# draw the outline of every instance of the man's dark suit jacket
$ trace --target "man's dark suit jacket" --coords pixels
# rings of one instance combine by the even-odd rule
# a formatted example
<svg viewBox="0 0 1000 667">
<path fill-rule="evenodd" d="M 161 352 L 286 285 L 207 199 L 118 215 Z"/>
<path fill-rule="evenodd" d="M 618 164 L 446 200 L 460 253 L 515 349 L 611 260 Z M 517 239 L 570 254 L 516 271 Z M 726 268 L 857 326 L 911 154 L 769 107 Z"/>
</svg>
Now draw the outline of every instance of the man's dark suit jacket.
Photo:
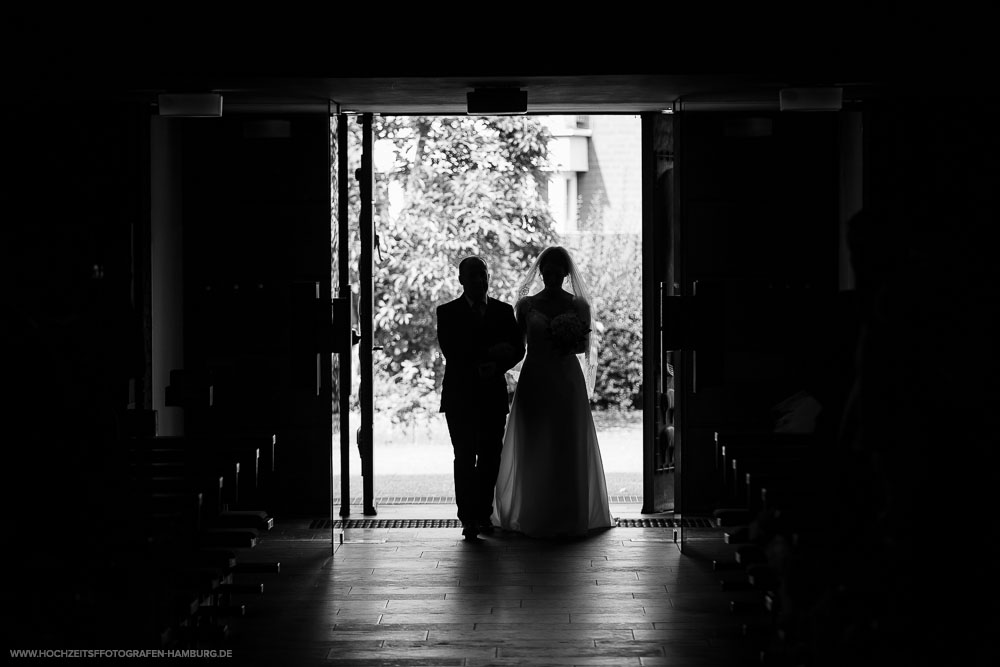
<svg viewBox="0 0 1000 667">
<path fill-rule="evenodd" d="M 482 322 L 464 296 L 437 307 L 437 326 L 438 340 L 446 361 L 441 396 L 440 412 L 462 411 L 480 407 L 506 413 L 509 409 L 507 387 L 504 373 L 518 363 L 525 354 L 524 342 L 516 322 L 511 304 L 489 298 Z M 491 361 L 496 363 L 496 371 L 488 377 L 480 377 L 479 364 Z M 508 343 L 513 349 L 505 355 L 489 348 L 501 343 Z"/>
</svg>

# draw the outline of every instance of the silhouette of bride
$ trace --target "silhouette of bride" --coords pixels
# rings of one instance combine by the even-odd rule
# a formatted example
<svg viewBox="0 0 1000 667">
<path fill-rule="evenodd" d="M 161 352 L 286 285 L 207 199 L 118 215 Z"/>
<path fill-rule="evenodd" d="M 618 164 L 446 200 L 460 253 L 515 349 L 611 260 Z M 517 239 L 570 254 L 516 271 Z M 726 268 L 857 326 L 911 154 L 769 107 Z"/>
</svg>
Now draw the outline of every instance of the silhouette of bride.
<svg viewBox="0 0 1000 667">
<path fill-rule="evenodd" d="M 591 337 L 592 317 L 589 295 L 569 253 L 559 245 L 545 248 L 521 283 L 514 312 L 528 348 L 520 369 L 505 432 L 495 496 L 494 520 L 504 529 L 535 537 L 573 537 L 613 525 L 602 459 L 589 402 L 596 375 L 596 350 Z M 529 296 L 540 275 L 545 287 Z M 568 277 L 569 291 L 563 287 Z"/>
</svg>

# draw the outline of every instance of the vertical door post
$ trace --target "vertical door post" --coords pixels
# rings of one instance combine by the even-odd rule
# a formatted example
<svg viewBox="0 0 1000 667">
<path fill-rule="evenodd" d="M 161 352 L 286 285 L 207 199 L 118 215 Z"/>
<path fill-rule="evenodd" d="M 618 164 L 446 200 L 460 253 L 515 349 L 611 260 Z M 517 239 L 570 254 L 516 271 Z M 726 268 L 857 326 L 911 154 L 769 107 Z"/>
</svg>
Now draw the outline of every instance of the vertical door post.
<svg viewBox="0 0 1000 667">
<path fill-rule="evenodd" d="M 365 112 L 362 116 L 362 142 L 361 167 L 357 176 L 360 187 L 360 260 L 359 267 L 360 295 L 359 314 L 361 335 L 359 355 L 360 371 L 360 392 L 359 397 L 361 422 L 358 433 L 358 443 L 362 471 L 364 515 L 377 515 L 374 502 L 373 479 L 373 419 L 374 415 L 373 396 L 373 255 L 374 243 L 373 188 L 374 181 L 373 166 L 373 115 Z"/>
</svg>

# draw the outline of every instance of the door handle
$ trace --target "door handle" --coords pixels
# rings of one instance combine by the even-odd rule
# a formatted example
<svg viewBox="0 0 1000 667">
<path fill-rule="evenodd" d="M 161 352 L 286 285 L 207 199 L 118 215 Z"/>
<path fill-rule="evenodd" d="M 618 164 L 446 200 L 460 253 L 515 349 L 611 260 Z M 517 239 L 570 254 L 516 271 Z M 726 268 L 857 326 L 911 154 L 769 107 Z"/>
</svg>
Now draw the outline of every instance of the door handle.
<svg viewBox="0 0 1000 667">
<path fill-rule="evenodd" d="M 331 300 L 330 322 L 321 324 L 320 333 L 320 350 L 341 353 L 349 352 L 351 347 L 359 343 L 361 337 L 357 330 L 350 325 L 352 319 L 350 301 L 349 297 L 339 297 Z"/>
</svg>

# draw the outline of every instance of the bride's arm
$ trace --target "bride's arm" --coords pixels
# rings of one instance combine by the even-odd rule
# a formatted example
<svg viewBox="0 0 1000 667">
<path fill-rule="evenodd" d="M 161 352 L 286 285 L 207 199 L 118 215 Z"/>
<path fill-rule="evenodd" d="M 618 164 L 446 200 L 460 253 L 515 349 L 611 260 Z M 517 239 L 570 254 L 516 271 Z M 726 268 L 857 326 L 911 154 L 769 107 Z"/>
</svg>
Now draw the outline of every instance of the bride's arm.
<svg viewBox="0 0 1000 667">
<path fill-rule="evenodd" d="M 508 369 L 514 366 L 524 358 L 526 347 L 526 315 L 529 305 L 528 298 L 524 297 L 515 304 L 514 311 L 515 321 L 514 326 L 511 330 L 509 340 L 514 352 L 509 364 Z"/>
<path fill-rule="evenodd" d="M 592 325 L 591 309 L 588 303 L 582 299 L 578 299 L 575 305 L 578 318 L 583 322 L 587 332 L 584 337 L 572 351 L 573 354 L 577 354 L 586 353 L 590 348 Z"/>
</svg>

